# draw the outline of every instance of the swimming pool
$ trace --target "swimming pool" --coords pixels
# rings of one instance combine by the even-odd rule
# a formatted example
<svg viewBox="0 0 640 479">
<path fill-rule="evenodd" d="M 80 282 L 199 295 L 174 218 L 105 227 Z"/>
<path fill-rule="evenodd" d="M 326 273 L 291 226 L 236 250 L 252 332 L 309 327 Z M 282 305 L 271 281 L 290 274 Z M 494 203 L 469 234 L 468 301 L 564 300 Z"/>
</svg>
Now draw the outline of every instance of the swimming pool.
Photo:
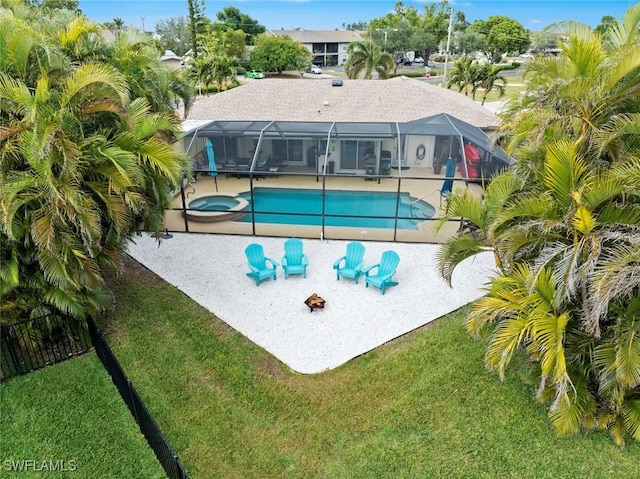
<svg viewBox="0 0 640 479">
<path fill-rule="evenodd" d="M 395 228 L 397 193 L 391 192 L 365 192 L 334 190 L 325 190 L 325 226 L 336 226 L 378 228 Z M 254 188 L 254 205 L 255 215 L 248 214 L 242 221 L 251 222 L 254 215 L 256 223 L 296 224 L 301 225 L 322 225 L 322 219 L 322 208 L 322 191 L 318 190 L 267 188 Z M 435 208 L 427 202 L 413 198 L 407 193 L 401 193 L 398 215 L 397 229 L 416 229 L 419 224 L 435 215 Z M 238 195 L 248 201 L 251 210 L 251 196 L 248 191 Z"/>
<path fill-rule="evenodd" d="M 248 203 L 245 199 L 236 194 L 228 194 L 216 193 L 207 195 L 191 200 L 188 204 L 188 208 L 184 213 L 189 220 L 200 223 L 210 223 L 239 220 L 245 217 Z"/>
</svg>

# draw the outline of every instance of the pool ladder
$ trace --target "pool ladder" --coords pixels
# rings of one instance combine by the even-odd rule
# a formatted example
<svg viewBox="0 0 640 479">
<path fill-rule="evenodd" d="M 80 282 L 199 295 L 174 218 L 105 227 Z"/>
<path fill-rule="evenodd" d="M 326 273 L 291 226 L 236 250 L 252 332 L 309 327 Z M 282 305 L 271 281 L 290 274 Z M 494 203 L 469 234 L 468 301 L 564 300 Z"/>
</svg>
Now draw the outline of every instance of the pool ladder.
<svg viewBox="0 0 640 479">
<path fill-rule="evenodd" d="M 419 198 L 415 200 L 410 203 L 410 213 L 411 217 L 414 217 L 413 208 L 414 204 L 426 197 L 440 190 L 438 189 L 434 189 L 436 190 L 430 191 Z"/>
<path fill-rule="evenodd" d="M 191 191 L 187 191 L 186 194 L 186 198 L 188 199 L 191 194 L 195 194 L 196 191 L 194 186 L 193 183 L 187 183 L 187 185 L 184 185 L 191 188 Z"/>
<path fill-rule="evenodd" d="M 419 198 L 415 200 L 411 203 L 411 207 L 412 206 L 419 201 L 420 201 L 427 196 L 428 196 L 438 191 L 440 191 L 439 189 L 435 189 L 435 190 L 429 192 L 425 194 Z"/>
</svg>

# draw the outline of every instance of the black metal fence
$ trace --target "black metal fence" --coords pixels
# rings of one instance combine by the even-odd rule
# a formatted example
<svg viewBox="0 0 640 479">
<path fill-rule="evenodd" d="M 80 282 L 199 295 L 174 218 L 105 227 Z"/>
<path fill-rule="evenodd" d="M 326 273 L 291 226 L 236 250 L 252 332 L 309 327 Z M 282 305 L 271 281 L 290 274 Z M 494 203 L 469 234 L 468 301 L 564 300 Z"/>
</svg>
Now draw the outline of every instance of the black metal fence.
<svg viewBox="0 0 640 479">
<path fill-rule="evenodd" d="M 13 324 L 0 326 L 0 380 L 5 380 L 70 358 L 86 352 L 92 349 L 91 338 L 85 321 L 54 315 L 49 315 Z"/>
<path fill-rule="evenodd" d="M 0 326 L 0 381 L 24 374 L 87 352 L 94 348 L 104 367 L 110 375 L 122 398 L 166 473 L 169 479 L 189 479 L 178 457 L 169 444 L 128 378 L 93 320 L 82 320 L 54 315 L 50 315 L 13 324 Z"/>
<path fill-rule="evenodd" d="M 93 321 L 89 320 L 89 329 L 97 355 L 110 375 L 120 394 L 149 444 L 166 473 L 169 479 L 185 479 L 189 478 L 178 457 L 169 444 L 152 416 L 144 404 L 130 380 L 124 372 L 103 336 Z"/>
</svg>

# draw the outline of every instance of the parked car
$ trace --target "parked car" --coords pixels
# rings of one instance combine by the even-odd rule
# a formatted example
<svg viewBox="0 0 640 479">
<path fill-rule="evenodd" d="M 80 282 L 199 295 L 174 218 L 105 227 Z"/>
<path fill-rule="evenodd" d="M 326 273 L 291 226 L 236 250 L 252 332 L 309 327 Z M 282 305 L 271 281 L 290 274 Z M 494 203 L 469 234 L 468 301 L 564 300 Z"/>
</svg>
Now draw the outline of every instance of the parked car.
<svg viewBox="0 0 640 479">
<path fill-rule="evenodd" d="M 245 76 L 248 78 L 258 79 L 262 79 L 265 78 L 265 73 L 260 70 L 248 70 L 250 71 L 246 71 Z"/>
<path fill-rule="evenodd" d="M 402 57 L 397 59 L 397 64 L 403 66 L 410 66 L 412 65 L 412 61 L 407 58 Z"/>
<path fill-rule="evenodd" d="M 322 70 L 319 66 L 315 65 L 312 65 L 310 68 L 311 73 L 316 74 L 322 74 Z"/>
<path fill-rule="evenodd" d="M 422 57 L 418 57 L 414 59 L 414 63 L 424 63 L 424 59 Z"/>
</svg>

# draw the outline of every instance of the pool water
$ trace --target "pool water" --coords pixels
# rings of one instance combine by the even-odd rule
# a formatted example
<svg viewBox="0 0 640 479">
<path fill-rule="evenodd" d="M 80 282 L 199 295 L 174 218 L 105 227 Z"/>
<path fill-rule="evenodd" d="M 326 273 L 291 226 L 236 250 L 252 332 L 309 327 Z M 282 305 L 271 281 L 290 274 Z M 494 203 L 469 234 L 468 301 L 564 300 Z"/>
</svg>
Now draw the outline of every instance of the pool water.
<svg viewBox="0 0 640 479">
<path fill-rule="evenodd" d="M 395 228 L 397 192 L 364 192 L 325 190 L 325 226 L 336 226 L 378 228 Z M 322 211 L 322 191 L 298 189 L 254 188 L 255 215 L 248 214 L 242 221 L 251 222 L 254 215 L 256 223 L 294 224 L 305 225 L 322 225 L 322 219 Z M 422 200 L 417 201 L 407 193 L 401 193 L 399 207 L 397 228 L 402 229 L 417 229 L 417 225 L 434 216 L 436 208 Z M 248 191 L 239 195 L 251 204 L 251 196 Z M 343 215 L 338 217 L 329 215 Z M 378 216 L 386 218 L 374 218 Z"/>
<path fill-rule="evenodd" d="M 205 211 L 226 211 L 237 206 L 238 202 L 235 198 L 219 196 L 208 196 L 191 201 L 188 205 L 190 209 Z"/>
</svg>

